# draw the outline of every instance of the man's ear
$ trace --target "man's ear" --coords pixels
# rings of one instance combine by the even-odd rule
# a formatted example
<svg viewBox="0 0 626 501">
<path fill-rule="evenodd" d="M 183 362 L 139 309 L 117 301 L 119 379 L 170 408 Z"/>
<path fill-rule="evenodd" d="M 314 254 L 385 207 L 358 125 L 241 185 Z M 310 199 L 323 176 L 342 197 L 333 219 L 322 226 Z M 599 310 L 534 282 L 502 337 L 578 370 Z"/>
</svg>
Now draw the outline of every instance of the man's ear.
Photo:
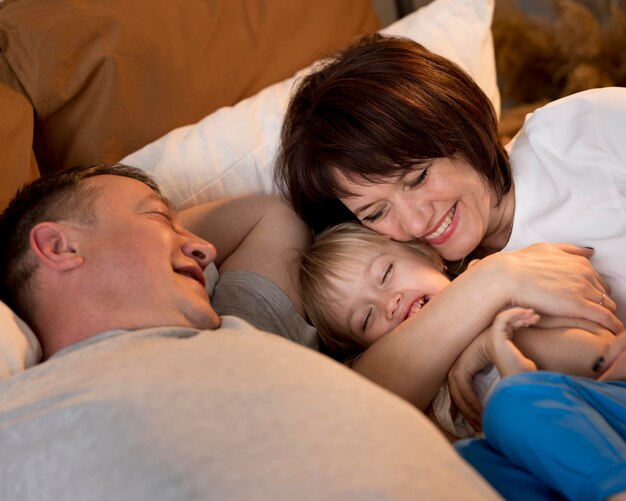
<svg viewBox="0 0 626 501">
<path fill-rule="evenodd" d="M 29 240 L 30 246 L 40 262 L 42 264 L 50 268 L 60 271 L 70 270 L 81 266 L 84 262 L 84 258 L 78 251 L 77 244 L 69 238 L 70 228 L 65 224 L 53 222 L 40 222 L 31 229 Z"/>
</svg>

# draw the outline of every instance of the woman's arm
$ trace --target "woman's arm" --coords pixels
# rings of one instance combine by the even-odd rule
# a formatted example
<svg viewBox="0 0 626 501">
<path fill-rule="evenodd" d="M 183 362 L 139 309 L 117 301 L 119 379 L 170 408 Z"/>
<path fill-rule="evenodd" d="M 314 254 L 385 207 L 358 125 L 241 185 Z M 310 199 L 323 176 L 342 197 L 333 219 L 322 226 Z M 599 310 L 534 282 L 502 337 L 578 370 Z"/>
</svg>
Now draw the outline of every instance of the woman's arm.
<svg viewBox="0 0 626 501">
<path fill-rule="evenodd" d="M 299 254 L 310 244 L 311 236 L 308 227 L 295 213 L 292 207 L 278 195 L 250 195 L 222 199 L 194 206 L 180 212 L 182 224 L 190 231 L 214 244 L 217 250 L 217 258 L 215 262 L 221 273 L 229 270 L 238 269 L 253 272 L 270 280 L 278 286 L 290 299 L 299 313 L 304 314 L 299 294 Z"/>
<path fill-rule="evenodd" d="M 588 262 L 592 250 L 564 244 L 537 244 L 523 250 L 507 253 L 496 253 L 482 260 L 461 275 L 424 307 L 420 315 L 414 315 L 365 351 L 353 365 L 357 371 L 408 400 L 422 410 L 426 408 L 446 378 L 447 372 L 459 355 L 475 337 L 490 325 L 496 314 L 507 306 L 516 305 L 533 308 L 540 313 L 571 317 L 581 317 L 599 323 L 617 333 L 624 327 L 613 313 L 616 305 L 607 297 L 602 307 L 597 302 L 607 292 L 603 281 Z"/>
</svg>

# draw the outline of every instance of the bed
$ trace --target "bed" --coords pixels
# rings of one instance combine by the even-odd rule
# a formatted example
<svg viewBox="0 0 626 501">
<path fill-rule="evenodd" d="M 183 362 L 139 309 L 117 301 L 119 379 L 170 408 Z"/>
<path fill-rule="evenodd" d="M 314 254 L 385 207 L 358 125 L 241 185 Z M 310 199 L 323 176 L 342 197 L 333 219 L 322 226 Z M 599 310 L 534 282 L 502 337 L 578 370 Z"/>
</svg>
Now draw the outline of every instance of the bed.
<svg viewBox="0 0 626 501">
<path fill-rule="evenodd" d="M 5 206 L 18 186 L 40 175 L 74 165 L 118 161 L 141 168 L 156 178 L 165 194 L 179 210 L 201 202 L 233 195 L 277 192 L 272 169 L 281 121 L 293 83 L 322 59 L 357 35 L 381 28 L 372 3 L 362 0 L 316 2 L 314 6 L 303 0 L 306 9 L 296 8 L 295 2 L 277 3 L 220 1 L 184 3 L 184 8 L 169 0 L 148 16 L 139 3 L 124 4 L 121 9 L 87 1 L 42 2 L 37 0 L 5 1 L 0 10 L 0 100 L 4 114 L 0 139 L 1 207 Z M 494 2 L 489 0 L 437 0 L 380 30 L 385 33 L 412 38 L 458 63 L 475 78 L 500 113 L 500 94 L 497 84 L 491 25 Z M 36 343 L 29 344 L 25 367 L 37 360 Z M 151 31 L 155 25 L 166 28 L 156 38 Z M 305 29 L 288 29 L 299 19 Z M 19 368 L 23 355 L 19 355 L 15 367 Z"/>
<path fill-rule="evenodd" d="M 299 76 L 315 67 L 315 62 L 346 44 L 353 36 L 382 29 L 374 7 L 368 0 L 265 1 L 259 0 L 156 0 L 152 2 L 77 0 L 6 0 L 0 4 L 0 149 L 0 205 L 5 206 L 17 187 L 37 176 L 73 165 L 120 161 L 143 169 L 156 178 L 177 209 L 229 195 L 277 192 L 272 173 L 282 116 L 293 84 Z M 457 62 L 476 79 L 499 112 L 500 102 L 490 27 L 494 0 L 436 0 L 383 29 L 387 33 L 410 37 Z M 414 451 L 424 473 L 402 497 L 485 499 L 498 498 L 457 456 L 426 420 L 420 423 L 420 450 Z M 41 350 L 34 334 L 4 304 L 0 304 L 0 393 L 16 385 L 19 377 L 40 362 Z M 13 493 L 9 469 L 1 468 L 0 493 Z M 28 499 L 52 497 L 51 493 L 39 492 L 26 482 L 20 490 Z M 367 485 L 349 487 L 369 499 L 378 498 Z M 242 491 L 232 491 L 224 497 L 247 498 Z M 273 489 L 255 491 L 256 497 L 266 498 Z M 0 422 L 7 422 L 6 409 L 0 406 Z M 350 384 L 354 376 L 336 373 Z M 316 498 L 311 490 L 301 498 Z"/>
</svg>

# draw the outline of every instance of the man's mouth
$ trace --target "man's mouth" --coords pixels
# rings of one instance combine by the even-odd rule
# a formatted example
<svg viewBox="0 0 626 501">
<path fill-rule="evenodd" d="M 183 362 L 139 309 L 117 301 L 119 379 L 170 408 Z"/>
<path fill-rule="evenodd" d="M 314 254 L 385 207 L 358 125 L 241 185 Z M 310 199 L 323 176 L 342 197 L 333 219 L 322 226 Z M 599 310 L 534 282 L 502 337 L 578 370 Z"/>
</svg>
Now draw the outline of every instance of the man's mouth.
<svg viewBox="0 0 626 501">
<path fill-rule="evenodd" d="M 452 222 L 454 215 L 456 211 L 457 203 L 455 203 L 450 210 L 442 220 L 436 229 L 429 233 L 423 236 L 422 238 L 428 241 L 432 241 L 442 235 L 448 228 Z"/>
<path fill-rule="evenodd" d="M 198 267 L 190 266 L 181 268 L 175 270 L 177 273 L 192 279 L 199 283 L 205 289 L 205 279 L 204 275 Z"/>
<path fill-rule="evenodd" d="M 408 307 L 405 311 L 402 321 L 407 319 L 414 314 L 424 306 L 430 300 L 430 296 L 426 295 L 415 299 Z"/>
</svg>

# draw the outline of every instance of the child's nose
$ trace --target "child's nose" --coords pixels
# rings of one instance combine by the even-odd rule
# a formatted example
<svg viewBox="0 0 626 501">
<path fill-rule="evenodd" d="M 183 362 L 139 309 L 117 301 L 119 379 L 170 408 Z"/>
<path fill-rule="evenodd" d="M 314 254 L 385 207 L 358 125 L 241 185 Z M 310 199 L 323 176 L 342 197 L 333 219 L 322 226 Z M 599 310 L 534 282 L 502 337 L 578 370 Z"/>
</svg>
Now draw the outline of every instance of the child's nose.
<svg viewBox="0 0 626 501">
<path fill-rule="evenodd" d="M 389 318 L 394 318 L 399 312 L 402 294 L 398 293 L 393 293 L 389 299 L 389 302 L 387 310 Z"/>
</svg>

